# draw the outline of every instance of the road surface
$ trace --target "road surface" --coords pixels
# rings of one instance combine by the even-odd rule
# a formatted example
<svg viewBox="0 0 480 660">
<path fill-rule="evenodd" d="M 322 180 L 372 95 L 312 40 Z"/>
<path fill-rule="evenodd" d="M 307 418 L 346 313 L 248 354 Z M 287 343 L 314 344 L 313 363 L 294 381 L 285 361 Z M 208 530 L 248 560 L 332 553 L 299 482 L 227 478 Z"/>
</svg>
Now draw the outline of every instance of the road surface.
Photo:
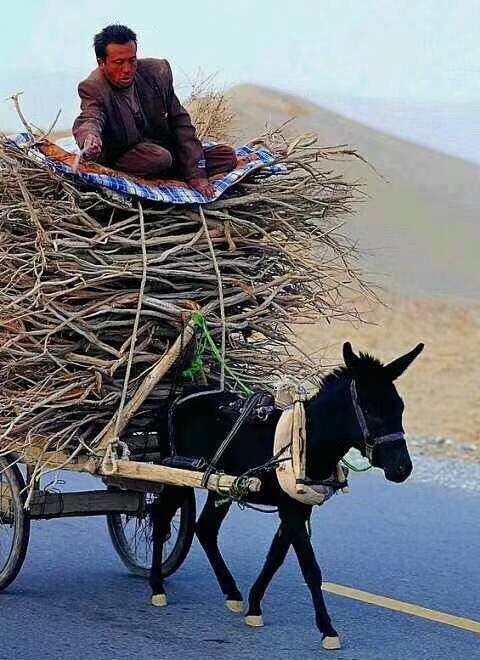
<svg viewBox="0 0 480 660">
<path fill-rule="evenodd" d="M 103 518 L 77 518 L 33 523 L 29 554 L 19 578 L 0 597 L 0 658 L 38 660 L 217 659 L 298 660 L 325 657 L 315 625 L 309 593 L 301 577 L 294 554 L 290 554 L 271 586 L 264 601 L 264 629 L 248 629 L 240 618 L 227 611 L 206 560 L 196 540 L 185 566 L 168 581 L 169 607 L 151 608 L 147 582 L 129 575 L 113 551 Z M 325 581 L 480 622 L 480 494 L 412 481 L 402 485 L 389 484 L 378 474 L 353 475 L 351 495 L 339 495 L 314 514 L 313 540 Z M 480 657 L 480 635 L 470 631 L 327 592 L 326 596 L 331 616 L 344 641 L 344 649 L 329 655 L 340 660 L 461 660 Z M 262 564 L 277 522 L 277 516 L 234 509 L 223 527 L 222 541 L 223 552 L 245 594 Z M 92 480 L 85 475 L 66 475 L 68 489 L 92 488 Z"/>
</svg>

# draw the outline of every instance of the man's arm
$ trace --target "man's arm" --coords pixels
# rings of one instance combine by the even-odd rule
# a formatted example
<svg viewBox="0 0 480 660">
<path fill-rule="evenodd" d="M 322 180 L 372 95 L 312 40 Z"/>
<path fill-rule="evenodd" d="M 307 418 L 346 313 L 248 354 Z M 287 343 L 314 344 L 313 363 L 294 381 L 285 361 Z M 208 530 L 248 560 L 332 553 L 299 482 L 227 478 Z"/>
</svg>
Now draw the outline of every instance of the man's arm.
<svg viewBox="0 0 480 660">
<path fill-rule="evenodd" d="M 100 99 L 95 96 L 95 91 L 86 80 L 78 85 L 78 91 L 81 101 L 81 110 L 80 114 L 76 119 L 73 125 L 72 131 L 78 145 L 81 149 L 85 148 L 92 152 L 89 156 L 96 157 L 100 154 L 102 144 L 102 134 L 106 119 L 105 113 Z"/>
</svg>

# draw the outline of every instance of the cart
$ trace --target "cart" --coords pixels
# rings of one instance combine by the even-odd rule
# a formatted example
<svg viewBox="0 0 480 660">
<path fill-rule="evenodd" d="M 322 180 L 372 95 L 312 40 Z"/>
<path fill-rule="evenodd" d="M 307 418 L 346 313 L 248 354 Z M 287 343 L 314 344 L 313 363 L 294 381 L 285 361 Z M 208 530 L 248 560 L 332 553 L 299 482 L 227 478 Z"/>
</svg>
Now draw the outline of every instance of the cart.
<svg viewBox="0 0 480 660">
<path fill-rule="evenodd" d="M 27 443 L 10 441 L 8 454 L 0 457 L 0 590 L 5 589 L 18 575 L 25 558 L 29 540 L 31 520 L 45 520 L 63 517 L 105 515 L 114 548 L 127 568 L 134 574 L 148 577 L 151 568 L 152 536 L 150 512 L 153 499 L 161 492 L 165 484 L 188 487 L 171 525 L 170 538 L 164 546 L 163 571 L 165 576 L 173 574 L 184 562 L 193 540 L 195 521 L 195 488 L 204 488 L 228 494 L 237 482 L 238 477 L 222 474 L 162 465 L 154 432 L 145 443 L 142 433 L 128 435 L 128 420 L 141 406 L 152 390 L 178 358 L 182 349 L 194 336 L 194 323 L 190 321 L 180 336 L 152 370 L 141 387 L 119 413 L 118 419 L 105 427 L 102 440 L 97 447 L 95 455 L 72 455 L 62 451 L 45 451 L 45 439 Z M 35 468 L 41 458 L 43 469 L 89 473 L 103 480 L 103 489 L 86 492 L 58 493 L 42 490 L 39 480 L 35 480 Z M 249 491 L 256 492 L 260 490 L 261 480 L 255 477 L 247 477 L 241 485 Z M 129 449 L 119 457 L 111 450 L 117 444 Z M 26 481 L 35 485 L 27 504 Z M 26 480 L 19 467 L 23 463 Z"/>
<path fill-rule="evenodd" d="M 87 456 L 79 456 L 72 460 L 61 452 L 50 452 L 51 456 L 42 454 L 42 460 L 50 468 L 89 473 L 103 480 L 102 488 L 90 491 L 60 493 L 41 488 L 40 482 L 36 482 L 26 510 L 26 482 L 30 481 L 40 450 L 33 445 L 0 458 L 0 590 L 5 589 L 17 576 L 25 559 L 29 541 L 31 521 L 77 516 L 106 516 L 109 533 L 115 550 L 124 564 L 133 575 L 149 577 L 152 557 L 152 529 L 150 515 L 152 503 L 166 484 L 191 487 L 185 489 L 185 495 L 172 521 L 169 538 L 165 544 L 162 566 L 164 577 L 173 574 L 185 561 L 193 540 L 196 514 L 194 489 L 203 487 L 228 493 L 237 478 L 223 474 L 211 474 L 204 485 L 204 472 L 159 465 L 161 458 L 156 449 L 154 433 L 146 444 L 143 437 L 127 438 L 131 453 L 129 457 L 115 460 L 115 470 L 106 469 L 105 463 Z M 249 490 L 258 491 L 261 484 L 259 479 L 253 478 L 246 483 Z"/>
</svg>

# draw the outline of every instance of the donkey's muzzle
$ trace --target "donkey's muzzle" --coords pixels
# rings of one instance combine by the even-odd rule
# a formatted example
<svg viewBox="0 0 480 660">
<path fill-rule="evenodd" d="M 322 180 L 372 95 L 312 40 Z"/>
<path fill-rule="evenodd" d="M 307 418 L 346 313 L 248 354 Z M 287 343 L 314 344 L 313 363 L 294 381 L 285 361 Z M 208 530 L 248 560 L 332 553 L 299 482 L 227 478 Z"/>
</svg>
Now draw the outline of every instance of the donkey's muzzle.
<svg viewBox="0 0 480 660">
<path fill-rule="evenodd" d="M 409 460 L 402 463 L 394 468 L 386 468 L 384 471 L 386 479 L 393 482 L 397 483 L 401 483 L 405 481 L 410 475 L 413 469 L 412 462 Z"/>
</svg>

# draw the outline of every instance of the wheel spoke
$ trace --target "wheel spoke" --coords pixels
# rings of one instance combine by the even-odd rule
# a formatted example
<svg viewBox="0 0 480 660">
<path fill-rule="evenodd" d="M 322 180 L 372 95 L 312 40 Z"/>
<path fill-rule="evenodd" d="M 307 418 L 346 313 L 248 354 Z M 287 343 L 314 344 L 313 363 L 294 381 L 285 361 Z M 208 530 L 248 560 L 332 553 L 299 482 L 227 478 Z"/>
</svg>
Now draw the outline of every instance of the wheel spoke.
<svg viewBox="0 0 480 660">
<path fill-rule="evenodd" d="M 154 496 L 150 494 L 146 494 L 145 501 L 142 514 L 137 516 L 125 515 L 120 516 L 124 536 L 133 560 L 138 567 L 146 569 L 151 568 L 153 544 L 151 523 L 150 518 L 150 511 Z M 174 549 L 177 542 L 180 528 L 180 522 L 181 514 L 179 509 L 173 519 L 171 525 L 170 533 L 164 545 L 162 561 L 166 561 Z"/>
<path fill-rule="evenodd" d="M 113 514 L 107 516 L 109 532 L 115 549 L 122 561 L 133 574 L 144 577 L 149 577 L 153 554 L 152 524 L 151 519 L 152 505 L 158 495 L 148 493 L 144 495 L 144 501 L 135 515 Z M 195 500 L 193 492 L 187 492 L 172 520 L 169 532 L 163 544 L 162 561 L 162 571 L 166 575 L 171 575 L 184 561 L 190 548 L 193 538 L 195 522 Z"/>
</svg>

